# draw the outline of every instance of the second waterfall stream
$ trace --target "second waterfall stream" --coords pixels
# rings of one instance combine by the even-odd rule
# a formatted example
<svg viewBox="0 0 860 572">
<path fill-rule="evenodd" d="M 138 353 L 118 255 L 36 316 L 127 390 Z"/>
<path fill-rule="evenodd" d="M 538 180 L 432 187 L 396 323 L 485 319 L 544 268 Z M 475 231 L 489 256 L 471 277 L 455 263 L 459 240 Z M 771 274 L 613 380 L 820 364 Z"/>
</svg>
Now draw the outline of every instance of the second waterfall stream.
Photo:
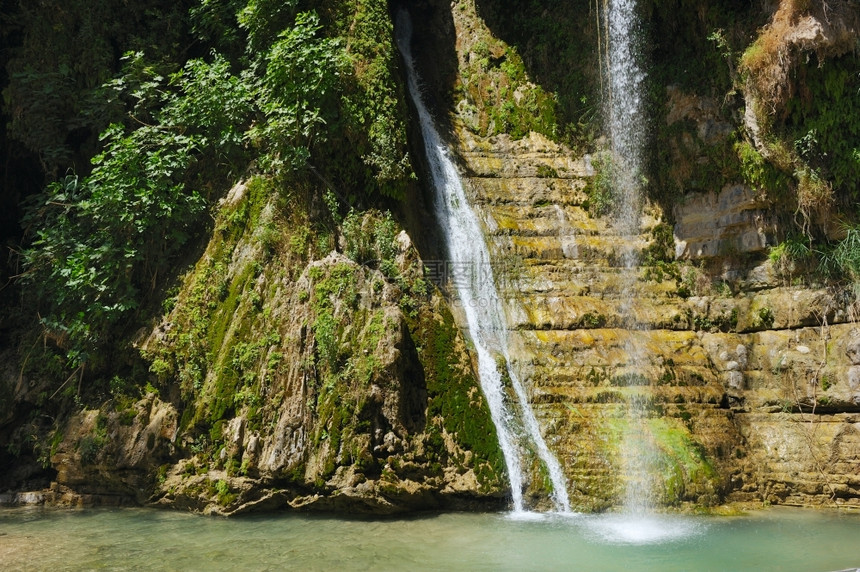
<svg viewBox="0 0 860 572">
<path fill-rule="evenodd" d="M 450 156 L 448 148 L 436 130 L 432 117 L 424 104 L 411 50 L 412 26 L 409 14 L 401 9 L 396 19 L 396 39 L 407 69 L 409 93 L 418 114 L 426 157 L 430 172 L 435 214 L 441 230 L 450 266 L 467 270 L 454 286 L 467 322 L 466 326 L 475 348 L 481 385 L 494 421 L 510 480 L 514 513 L 525 512 L 523 492 L 525 480 L 521 449 L 530 445 L 546 469 L 553 489 L 551 496 L 555 511 L 570 512 L 566 480 L 558 461 L 547 446 L 529 402 L 525 389 L 511 365 L 503 308 L 497 291 L 489 253 L 479 222 L 466 197 L 458 171 Z M 506 401 L 502 367 L 509 379 L 517 404 L 512 408 Z"/>
</svg>

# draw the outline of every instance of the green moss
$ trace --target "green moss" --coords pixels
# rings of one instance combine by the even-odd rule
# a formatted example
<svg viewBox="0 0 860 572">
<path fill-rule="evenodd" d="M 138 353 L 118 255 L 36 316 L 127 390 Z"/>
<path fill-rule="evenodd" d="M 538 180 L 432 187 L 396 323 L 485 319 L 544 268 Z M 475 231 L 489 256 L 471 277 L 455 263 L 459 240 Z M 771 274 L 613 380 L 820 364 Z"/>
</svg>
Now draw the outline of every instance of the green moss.
<svg viewBox="0 0 860 572">
<path fill-rule="evenodd" d="M 502 1 L 498 0 L 483 0 L 477 3 L 480 15 L 494 36 L 482 35 L 471 49 L 478 56 L 463 73 L 464 90 L 477 109 L 491 104 L 490 110 L 507 121 L 497 123 L 516 135 L 531 120 L 530 129 L 564 142 L 581 152 L 592 146 L 599 121 L 600 66 L 597 34 L 593 17 L 582 17 L 586 13 L 591 14 L 589 6 L 583 5 L 561 9 L 558 4 L 545 0 Z M 522 96 L 524 89 L 533 94 L 531 100 Z M 527 81 L 537 83 L 539 90 L 528 86 Z M 519 101 L 513 97 L 519 88 Z"/>
<path fill-rule="evenodd" d="M 663 485 L 663 502 L 667 504 L 675 504 L 695 493 L 711 492 L 718 487 L 718 475 L 707 455 L 703 446 L 694 439 L 686 425 L 676 419 L 662 418 L 648 419 L 648 426 L 660 456 L 655 463 L 660 471 Z"/>
<path fill-rule="evenodd" d="M 230 505 L 235 502 L 237 495 L 232 493 L 228 482 L 220 479 L 214 482 L 208 481 L 207 485 L 208 485 L 207 491 L 210 496 L 216 497 L 218 504 L 225 507 Z"/>
<path fill-rule="evenodd" d="M 749 141 L 740 141 L 735 146 L 735 150 L 740 161 L 741 175 L 744 181 L 755 189 L 765 192 L 773 198 L 790 198 L 785 196 L 785 190 L 792 187 L 790 175 L 772 164 L 761 155 Z"/>
<path fill-rule="evenodd" d="M 595 173 L 591 178 L 587 180 L 584 190 L 587 197 L 581 207 L 588 212 L 589 216 L 596 217 L 602 216 L 610 213 L 614 205 L 612 165 L 608 157 L 604 156 L 596 156 L 593 162 Z"/>
<path fill-rule="evenodd" d="M 557 178 L 558 176 L 557 170 L 549 165 L 543 164 L 538 165 L 536 174 L 538 178 Z"/>
<path fill-rule="evenodd" d="M 324 480 L 331 476 L 340 464 L 355 464 L 364 470 L 372 470 L 376 463 L 367 447 L 368 441 L 360 435 L 369 435 L 372 428 L 370 420 L 363 415 L 369 385 L 380 372 L 379 353 L 385 349 L 381 346 L 394 325 L 389 322 L 383 309 L 370 310 L 360 307 L 358 290 L 364 271 L 354 264 L 340 263 L 332 267 L 321 268 L 311 274 L 314 281 L 311 306 L 315 316 L 312 327 L 316 346 L 315 358 L 317 379 L 311 404 L 314 415 L 313 446 L 319 450 L 327 441 L 327 456 L 322 460 L 322 471 L 319 477 Z"/>
<path fill-rule="evenodd" d="M 262 361 L 270 359 L 269 348 L 280 343 L 276 325 L 267 325 L 270 316 L 263 299 L 275 291 L 258 292 L 257 285 L 262 276 L 267 284 L 278 283 L 270 277 L 283 272 L 292 275 L 291 265 L 304 265 L 302 257 L 291 252 L 289 244 L 307 243 L 307 236 L 293 241 L 283 220 L 305 220 L 301 201 L 294 201 L 289 213 L 285 213 L 281 194 L 271 178 L 255 177 L 247 182 L 244 193 L 237 201 L 225 203 L 216 220 L 216 230 L 201 261 L 185 276 L 169 319 L 173 326 L 163 341 L 144 355 L 151 363 L 150 369 L 162 384 L 177 380 L 186 406 L 182 413 L 181 430 L 205 431 L 213 428 L 218 421 L 235 413 L 237 406 L 246 408 L 250 418 L 259 425 L 262 404 L 258 398 L 260 383 L 258 372 L 270 372 L 278 366 Z M 261 249 L 259 256 L 246 256 L 248 247 Z M 305 234 L 308 228 L 299 221 L 298 228 Z M 274 252 L 287 253 L 282 257 L 271 257 Z M 243 256 L 235 256 L 238 247 Z"/>
<path fill-rule="evenodd" d="M 648 462 L 656 474 L 655 485 L 660 502 L 665 505 L 675 505 L 683 501 L 696 501 L 703 495 L 709 495 L 719 490 L 719 476 L 703 446 L 695 440 L 688 427 L 690 414 L 682 410 L 680 418 L 650 416 L 641 423 L 632 424 L 626 408 L 621 408 L 616 416 L 604 419 L 594 427 L 596 442 L 600 443 L 608 462 L 618 459 L 625 439 L 641 440 L 637 449 L 651 451 Z M 622 481 L 610 482 L 595 483 L 596 489 L 590 493 L 607 499 L 617 499 L 621 492 Z"/>
<path fill-rule="evenodd" d="M 774 323 L 774 315 L 772 310 L 767 307 L 763 307 L 754 311 L 753 314 L 752 326 L 757 329 L 768 329 L 772 327 Z"/>
<path fill-rule="evenodd" d="M 314 279 L 312 307 L 315 318 L 312 326 L 316 347 L 317 358 L 323 362 L 331 372 L 337 373 L 342 365 L 344 356 L 341 355 L 343 324 L 342 317 L 335 317 L 335 305 L 343 301 L 350 310 L 356 310 L 359 298 L 355 265 L 338 263 L 326 274 L 322 272 L 315 272 L 310 275 Z"/>
<path fill-rule="evenodd" d="M 673 230 L 672 226 L 662 222 L 651 229 L 651 241 L 642 254 L 642 264 L 646 267 L 644 275 L 646 280 L 653 280 L 659 283 L 666 279 L 680 281 L 681 276 L 680 267 L 675 258 L 675 246 Z"/>
<path fill-rule="evenodd" d="M 606 317 L 602 314 L 596 314 L 589 312 L 581 316 L 580 323 L 580 327 L 589 328 L 601 328 L 605 325 L 607 321 Z"/>
<path fill-rule="evenodd" d="M 641 374 L 631 372 L 616 375 L 611 378 L 609 382 L 611 386 L 621 387 L 642 386 L 646 386 L 650 385 L 650 380 L 645 376 Z"/>
<path fill-rule="evenodd" d="M 821 173 L 825 179 L 831 181 L 836 192 L 847 199 L 856 200 L 860 194 L 860 112 L 857 105 L 857 94 L 860 89 L 860 77 L 857 73 L 857 56 L 847 55 L 836 59 L 814 62 L 808 61 L 798 67 L 798 80 L 802 82 L 804 92 L 802 97 L 791 98 L 787 103 L 789 118 L 786 124 L 784 137 L 792 141 L 801 158 L 813 169 Z"/>
<path fill-rule="evenodd" d="M 441 427 L 457 441 L 464 449 L 472 451 L 475 456 L 474 467 L 479 484 L 483 487 L 497 486 L 505 471 L 504 460 L 498 445 L 498 437 L 485 400 L 468 365 L 461 362 L 455 355 L 458 331 L 449 310 L 441 308 L 442 320 L 437 322 L 431 318 L 422 321 L 418 335 L 422 349 L 419 354 L 425 370 L 428 399 L 427 417 L 431 424 L 441 423 Z M 431 429 L 430 433 L 438 437 L 436 448 L 441 454 L 444 445 L 439 434 L 439 428 Z"/>
<path fill-rule="evenodd" d="M 557 96 L 530 82 L 526 70 L 524 62 L 516 47 L 507 45 L 491 34 L 480 24 L 474 29 L 475 39 L 471 46 L 465 46 L 478 57 L 470 58 L 461 72 L 458 90 L 465 98 L 464 102 L 468 108 L 476 112 L 468 127 L 481 135 L 490 136 L 506 132 L 516 139 L 524 138 L 531 130 L 556 139 L 559 134 L 557 115 Z"/>
</svg>

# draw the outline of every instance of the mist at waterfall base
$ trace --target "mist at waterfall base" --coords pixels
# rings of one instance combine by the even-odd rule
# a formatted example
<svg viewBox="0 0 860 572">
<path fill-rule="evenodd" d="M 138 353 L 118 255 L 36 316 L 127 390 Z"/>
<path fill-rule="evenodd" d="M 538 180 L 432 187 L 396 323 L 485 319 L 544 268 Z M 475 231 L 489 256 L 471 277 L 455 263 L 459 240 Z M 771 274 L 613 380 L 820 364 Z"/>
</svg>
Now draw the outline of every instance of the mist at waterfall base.
<svg viewBox="0 0 860 572">
<path fill-rule="evenodd" d="M 78 510 L 0 509 L 0 565 L 5 570 L 321 570 L 601 570 L 605 571 L 754 570 L 808 571 L 840 570 L 860 565 L 860 514 L 788 509 L 773 509 L 741 517 L 683 517 L 684 535 L 660 539 L 619 539 L 608 524 L 618 515 L 575 516 L 547 515 L 537 521 L 522 522 L 497 514 L 434 514 L 402 519 L 357 519 L 285 514 L 225 519 L 152 509 Z"/>
<path fill-rule="evenodd" d="M 551 498 L 555 511 L 570 512 L 566 480 L 560 465 L 544 441 L 524 388 L 511 364 L 503 308 L 497 291 L 489 253 L 481 227 L 469 204 L 458 172 L 424 102 L 411 50 L 412 28 L 409 13 L 400 9 L 396 22 L 396 40 L 406 66 L 409 93 L 416 110 L 421 129 L 425 153 L 430 172 L 434 209 L 450 263 L 472 272 L 471 279 L 459 281 L 454 285 L 477 356 L 479 378 L 497 433 L 510 481 L 514 513 L 525 512 L 523 489 L 527 477 L 523 468 L 524 449 L 531 449 L 545 468 L 552 487 Z M 506 393 L 503 375 L 507 377 L 518 407 L 511 408 L 507 401 L 514 401 Z"/>
</svg>

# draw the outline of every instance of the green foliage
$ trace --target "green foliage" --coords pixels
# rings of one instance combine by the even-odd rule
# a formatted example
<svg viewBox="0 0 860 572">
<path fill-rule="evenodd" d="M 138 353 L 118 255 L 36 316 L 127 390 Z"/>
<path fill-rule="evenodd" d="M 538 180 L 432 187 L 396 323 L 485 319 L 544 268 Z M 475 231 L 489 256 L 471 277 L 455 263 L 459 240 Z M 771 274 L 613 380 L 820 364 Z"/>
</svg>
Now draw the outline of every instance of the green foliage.
<svg viewBox="0 0 860 572">
<path fill-rule="evenodd" d="M 85 465 L 94 463 L 103 445 L 103 443 L 95 437 L 87 436 L 82 438 L 79 444 L 79 451 L 81 458 L 81 462 Z"/>
<path fill-rule="evenodd" d="M 587 197 L 582 206 L 593 217 L 603 216 L 610 212 L 614 204 L 614 199 L 612 189 L 612 164 L 609 156 L 596 156 L 593 161 L 593 165 L 596 173 L 588 180 L 584 189 Z"/>
<path fill-rule="evenodd" d="M 720 331 L 724 332 L 737 331 L 739 316 L 738 308 L 734 308 L 730 311 L 715 315 L 710 315 L 693 313 L 690 318 L 693 326 L 696 330 L 707 331 Z"/>
<path fill-rule="evenodd" d="M 398 194 L 411 174 L 405 150 L 405 112 L 391 103 L 400 100 L 394 76 L 395 57 L 390 36 L 371 39 L 366 28 L 381 17 L 391 26 L 382 2 L 369 3 L 360 43 L 348 47 L 338 34 L 352 34 L 343 21 L 324 23 L 314 11 L 297 12 L 297 2 L 250 1 L 237 17 L 248 38 L 248 52 L 241 70 L 217 52 L 181 65 L 150 60 L 141 52 L 127 53 L 122 74 L 100 87 L 110 109 L 128 109 L 126 123 L 114 122 L 101 134 L 101 151 L 92 160 L 92 172 L 51 183 L 30 205 L 25 223 L 32 234 L 25 254 L 26 276 L 49 307 L 42 312 L 46 326 L 68 336 L 76 352 L 91 353 L 139 308 L 192 236 L 204 226 L 205 206 L 243 171 L 256 153 L 258 166 L 273 176 L 298 180 L 309 175 L 309 163 L 315 153 L 338 157 L 324 161 L 328 169 L 344 178 L 353 198 L 359 191 Z M 241 7 L 236 0 L 208 0 L 195 7 L 190 16 L 196 34 L 209 39 L 232 26 L 229 15 Z M 355 153 L 343 149 L 359 141 L 369 142 L 365 177 L 354 177 Z M 271 253 L 280 238 L 271 226 L 261 229 L 260 239 Z M 371 93 L 372 110 L 361 108 L 362 97 Z M 218 45 L 235 46 L 241 35 L 235 34 Z M 290 245 L 300 250 L 308 244 L 297 236 Z M 367 61 L 381 69 L 367 76 Z M 345 122 L 350 124 L 348 139 L 342 137 Z M 360 188 L 370 178 L 377 183 Z M 376 54 L 381 46 L 389 52 Z"/>
<path fill-rule="evenodd" d="M 345 242 L 345 254 L 351 259 L 360 264 L 373 263 L 383 269 L 392 269 L 397 247 L 395 241 L 398 230 L 397 226 L 389 212 L 382 214 L 373 211 L 361 212 L 351 209 L 343 221 L 342 230 Z"/>
<path fill-rule="evenodd" d="M 318 16 L 311 11 L 297 14 L 294 26 L 283 31 L 265 56 L 265 74 L 260 83 L 258 94 L 258 104 L 265 120 L 250 129 L 247 136 L 259 146 L 271 146 L 271 150 L 260 159 L 264 169 L 276 172 L 283 170 L 289 171 L 303 168 L 308 160 L 313 146 L 325 142 L 326 132 L 323 126 L 332 121 L 336 114 L 338 78 L 345 63 L 338 39 L 318 38 L 321 27 Z"/>
<path fill-rule="evenodd" d="M 122 0 L 44 0 L 37 2 L 14 0 L 3 4 L 3 27 L 13 39 L 6 68 L 9 80 L 3 92 L 4 109 L 9 111 L 8 136 L 38 155 L 46 174 L 51 178 L 71 167 L 85 172 L 88 156 L 95 151 L 95 135 L 121 116 L 121 110 L 107 98 L 101 86 L 116 71 L 115 52 L 117 45 L 122 51 L 141 49 L 144 45 L 156 60 L 176 47 L 182 36 L 184 12 L 190 2 L 186 0 L 173 3 L 138 2 L 130 4 Z"/>
<path fill-rule="evenodd" d="M 108 441 L 107 432 L 107 418 L 100 414 L 96 419 L 96 425 L 90 435 L 83 436 L 78 443 L 78 451 L 80 455 L 82 464 L 86 465 L 95 463 L 98 459 L 100 453 Z"/>
<path fill-rule="evenodd" d="M 184 69 L 165 80 L 137 54 L 129 54 L 126 74 L 109 85 L 121 95 L 128 94 L 135 103 L 134 108 L 155 122 L 130 129 L 114 123 L 100 136 L 105 149 L 92 159 L 92 173 L 83 179 L 70 174 L 61 182 L 53 183 L 33 201 L 27 221 L 36 228 L 31 246 L 24 254 L 27 276 L 53 305 L 45 323 L 68 333 L 74 342 L 85 347 L 98 343 L 109 328 L 136 307 L 160 272 L 164 271 L 189 238 L 204 206 L 204 196 L 196 186 L 201 175 L 217 173 L 242 145 L 237 126 L 248 119 L 251 95 L 238 79 L 228 74 L 228 63 L 216 55 L 212 64 L 197 60 L 189 62 Z M 163 107 L 149 110 L 149 97 L 152 91 L 162 92 Z"/>
<path fill-rule="evenodd" d="M 741 174 L 745 182 L 754 188 L 768 193 L 773 196 L 779 197 L 782 192 L 789 187 L 791 180 L 789 175 L 766 160 L 755 148 L 750 142 L 744 140 L 737 143 L 735 149 L 741 165 Z"/>
<path fill-rule="evenodd" d="M 189 8 L 188 15 L 191 31 L 196 39 L 222 53 L 228 54 L 239 53 L 244 50 L 245 40 L 243 29 L 237 26 L 239 13 L 245 5 L 245 0 L 200 0 Z"/>
<path fill-rule="evenodd" d="M 237 499 L 237 494 L 231 492 L 230 486 L 228 482 L 222 479 L 217 480 L 212 487 L 215 491 L 210 490 L 211 496 L 216 496 L 218 504 L 226 507 L 233 503 Z"/>
<path fill-rule="evenodd" d="M 605 325 L 607 320 L 605 316 L 601 314 L 596 314 L 589 312 L 584 314 L 581 318 L 580 323 L 580 327 L 591 328 L 601 328 Z"/>
<path fill-rule="evenodd" d="M 114 125 L 102 137 L 108 142 L 105 152 L 94 159 L 93 174 L 83 180 L 71 175 L 62 182 L 52 184 L 38 199 L 30 220 L 39 217 L 41 225 L 24 257 L 28 270 L 26 277 L 52 305 L 52 311 L 46 318 L 46 323 L 68 333 L 74 341 L 87 344 L 98 341 L 105 329 L 137 306 L 142 290 L 188 238 L 188 226 L 202 209 L 202 198 L 195 191 L 187 192 L 181 183 L 175 182 L 189 166 L 196 146 L 192 138 L 172 132 L 162 133 L 141 130 L 128 137 L 123 136 L 121 127 Z"/>
<path fill-rule="evenodd" d="M 641 374 L 633 372 L 628 372 L 626 373 L 618 374 L 612 377 L 609 382 L 611 386 L 622 387 L 647 386 L 651 384 L 650 380 L 645 376 Z"/>
<path fill-rule="evenodd" d="M 754 311 L 753 314 L 752 324 L 754 328 L 761 329 L 769 329 L 773 326 L 775 318 L 772 310 L 767 307 L 763 307 Z"/>
<path fill-rule="evenodd" d="M 248 35 L 247 51 L 251 54 L 258 54 L 267 51 L 280 33 L 289 26 L 297 11 L 298 0 L 248 0 L 244 7 L 241 7 L 237 15 L 240 26 L 247 31 Z"/>
<path fill-rule="evenodd" d="M 844 225 L 842 229 L 843 238 L 834 245 L 818 251 L 819 259 L 819 270 L 826 276 L 837 279 L 846 279 L 855 284 L 860 284 L 860 225 Z"/>
<path fill-rule="evenodd" d="M 673 227 L 665 223 L 660 223 L 651 229 L 652 241 L 645 249 L 642 255 L 642 263 L 646 268 L 645 275 L 646 279 L 651 279 L 661 283 L 665 278 L 680 280 L 680 269 L 675 257 L 675 247 Z"/>
<path fill-rule="evenodd" d="M 810 240 L 806 237 L 794 236 L 790 236 L 776 246 L 770 249 L 768 256 L 777 271 L 783 276 L 790 277 L 807 266 L 812 259 L 813 253 L 810 247 Z"/>
<path fill-rule="evenodd" d="M 538 165 L 536 175 L 540 178 L 557 178 L 558 174 L 556 170 L 552 167 L 546 164 Z"/>
<path fill-rule="evenodd" d="M 812 170 L 821 174 L 822 179 L 831 182 L 836 192 L 855 200 L 860 196 L 860 109 L 857 104 L 860 87 L 856 56 L 847 55 L 814 65 L 806 64 L 801 68 L 804 91 L 803 96 L 789 99 L 787 105 L 789 119 L 786 123 L 785 136 L 792 141 L 800 157 Z"/>
<path fill-rule="evenodd" d="M 399 55 L 392 40 L 393 32 L 388 3 L 384 0 L 353 0 L 341 3 L 337 24 L 348 44 L 347 55 L 353 72 L 346 83 L 342 103 L 346 139 L 352 145 L 363 164 L 343 167 L 355 171 L 364 170 L 366 178 L 377 186 L 382 194 L 396 198 L 403 198 L 406 183 L 414 176 L 409 158 L 406 131 L 407 111 L 403 89 L 398 84 Z"/>
</svg>

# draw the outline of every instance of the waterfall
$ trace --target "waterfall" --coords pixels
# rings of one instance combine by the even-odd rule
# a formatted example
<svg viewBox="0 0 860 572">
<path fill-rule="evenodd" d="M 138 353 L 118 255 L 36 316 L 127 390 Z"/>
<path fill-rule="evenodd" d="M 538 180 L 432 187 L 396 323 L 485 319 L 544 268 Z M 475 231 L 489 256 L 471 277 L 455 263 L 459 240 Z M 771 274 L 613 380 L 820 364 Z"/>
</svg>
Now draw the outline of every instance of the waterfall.
<svg viewBox="0 0 860 572">
<path fill-rule="evenodd" d="M 411 50 L 412 26 L 408 13 L 402 8 L 396 17 L 397 42 L 407 69 L 408 89 L 418 114 L 426 156 L 432 180 L 435 213 L 441 228 L 449 260 L 449 267 L 457 269 L 458 275 L 454 285 L 466 319 L 468 330 L 475 347 L 481 386 L 488 403 L 510 479 L 514 512 L 524 512 L 523 493 L 524 475 L 519 448 L 523 439 L 532 442 L 540 460 L 546 467 L 553 487 L 552 498 L 556 511 L 569 512 L 569 503 L 566 481 L 558 461 L 549 450 L 540 432 L 538 423 L 529 404 L 526 392 L 511 364 L 503 308 L 496 288 L 490 256 L 479 222 L 467 199 L 458 172 L 445 144 L 435 128 L 432 117 L 424 104 Z M 507 376 L 519 406 L 518 417 L 507 403 L 503 374 Z M 525 437 L 520 440 L 515 427 L 520 424 Z"/>
<path fill-rule="evenodd" d="M 627 240 L 621 257 L 622 263 L 623 290 L 634 294 L 622 297 L 621 310 L 628 333 L 626 348 L 628 365 L 635 369 L 645 364 L 647 356 L 642 348 L 637 346 L 635 332 L 637 328 L 634 311 L 636 300 L 636 271 L 639 261 L 635 245 L 639 230 L 639 223 L 642 207 L 643 151 L 647 130 L 647 120 L 644 107 L 644 91 L 645 73 L 642 66 L 640 48 L 640 27 L 635 0 L 609 0 L 605 17 L 608 30 L 607 78 L 608 93 L 605 97 L 605 112 L 610 142 L 610 173 L 616 199 L 615 212 L 615 225 L 617 233 Z M 640 515 L 652 509 L 654 505 L 656 451 L 647 424 L 647 396 L 635 395 L 635 388 L 628 395 L 628 426 L 622 438 L 621 453 L 623 475 L 626 484 L 623 502 L 625 511 Z M 628 372 L 629 385 L 640 385 L 638 374 Z"/>
<path fill-rule="evenodd" d="M 638 234 L 641 203 L 642 154 L 647 126 L 643 98 L 645 74 L 641 67 L 639 48 L 639 26 L 636 11 L 636 0 L 609 0 L 608 21 L 608 81 L 609 91 L 607 101 L 608 128 L 611 145 L 611 165 L 616 194 L 619 200 L 617 207 L 617 227 L 621 234 L 632 238 Z M 625 250 L 624 266 L 629 269 L 635 267 L 638 262 L 635 249 L 631 247 Z"/>
</svg>

